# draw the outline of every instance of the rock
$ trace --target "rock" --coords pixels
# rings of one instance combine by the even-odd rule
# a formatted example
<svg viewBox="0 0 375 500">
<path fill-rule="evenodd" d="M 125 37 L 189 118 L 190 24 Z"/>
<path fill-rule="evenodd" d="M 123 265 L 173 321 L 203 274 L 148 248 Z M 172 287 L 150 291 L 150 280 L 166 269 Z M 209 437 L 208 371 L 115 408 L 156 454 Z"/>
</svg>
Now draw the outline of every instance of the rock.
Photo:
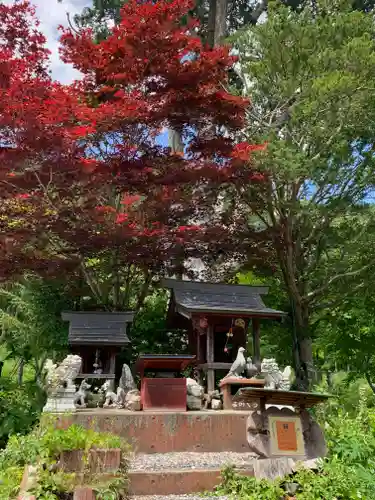
<svg viewBox="0 0 375 500">
<path fill-rule="evenodd" d="M 141 409 L 141 397 L 140 392 L 138 389 L 134 389 L 129 391 L 126 395 L 125 400 L 125 407 L 127 410 L 134 411 L 140 411 Z"/>
<path fill-rule="evenodd" d="M 121 377 L 119 381 L 119 387 L 124 391 L 125 395 L 130 391 L 136 389 L 136 387 L 130 367 L 126 364 L 123 364 Z"/>
<path fill-rule="evenodd" d="M 306 456 L 307 459 L 315 459 L 320 457 L 324 457 L 327 453 L 327 448 L 323 431 L 317 422 L 315 422 L 311 415 L 308 411 L 304 410 L 300 412 L 301 419 L 305 446 Z"/>
<path fill-rule="evenodd" d="M 194 411 L 201 410 L 202 408 L 202 399 L 199 397 L 194 396 L 190 394 L 188 394 L 187 397 L 187 408 L 190 410 L 196 410 Z"/>
<path fill-rule="evenodd" d="M 294 460 L 285 456 L 280 458 L 271 458 L 255 460 L 254 463 L 254 476 L 259 479 L 264 478 L 270 480 L 278 478 L 282 478 L 289 475 L 293 472 Z"/>
<path fill-rule="evenodd" d="M 193 396 L 197 398 L 203 399 L 204 393 L 204 388 L 201 386 L 194 380 L 190 378 L 186 378 L 187 390 L 187 394 Z"/>
<path fill-rule="evenodd" d="M 222 401 L 217 399 L 212 399 L 211 404 L 211 408 L 214 410 L 221 410 L 223 407 Z"/>
<path fill-rule="evenodd" d="M 301 469 L 315 470 L 319 469 L 319 460 L 321 459 L 311 459 L 309 460 L 301 461 L 297 461 L 293 467 L 293 472 L 296 472 Z"/>
<path fill-rule="evenodd" d="M 204 388 L 197 383 L 194 379 L 188 378 L 186 379 L 187 393 L 187 408 L 194 411 L 201 410 L 202 408 L 204 396 Z"/>
<path fill-rule="evenodd" d="M 248 432 L 247 437 L 248 444 L 251 451 L 255 453 L 261 458 L 267 458 L 269 455 L 269 439 L 268 435 L 257 433 L 252 433 Z"/>
</svg>

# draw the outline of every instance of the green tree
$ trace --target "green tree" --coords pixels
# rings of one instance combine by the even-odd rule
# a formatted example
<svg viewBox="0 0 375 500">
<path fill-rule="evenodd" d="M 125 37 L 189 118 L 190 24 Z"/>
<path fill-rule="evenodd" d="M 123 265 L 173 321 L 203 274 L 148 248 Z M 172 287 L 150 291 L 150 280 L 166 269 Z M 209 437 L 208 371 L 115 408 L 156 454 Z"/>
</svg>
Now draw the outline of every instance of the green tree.
<svg viewBox="0 0 375 500">
<path fill-rule="evenodd" d="M 38 380 L 42 372 L 43 366 L 47 358 L 55 358 L 61 356 L 67 351 L 68 343 L 68 326 L 61 318 L 61 311 L 75 308 L 74 299 L 68 295 L 69 290 L 61 283 L 49 282 L 30 278 L 21 283 L 15 283 L 0 289 L 0 315 L 1 341 L 2 347 L 6 354 L 4 358 L 19 360 L 19 383 L 21 383 L 23 366 L 27 364 L 31 366 L 35 375 L 35 380 Z"/>
<path fill-rule="evenodd" d="M 291 305 L 298 342 L 294 353 L 299 382 L 302 387 L 308 387 L 309 373 L 313 366 L 311 318 L 315 311 L 324 308 L 333 288 L 341 285 L 341 298 L 375 270 L 375 259 L 373 247 L 373 217 L 361 217 L 366 208 L 363 204 L 374 181 L 374 166 L 375 75 L 374 28 L 372 16 L 352 10 L 349 4 L 333 7 L 331 2 L 320 1 L 316 10 L 306 7 L 298 13 L 279 4 L 269 4 L 268 21 L 239 33 L 234 39 L 240 55 L 239 71 L 252 102 L 248 114 L 248 125 L 243 134 L 244 139 L 266 145 L 265 151 L 256 154 L 256 159 L 249 164 L 250 181 L 246 183 L 242 177 L 231 193 L 234 203 L 230 204 L 234 234 L 238 234 L 237 251 L 242 244 L 246 252 L 246 228 L 253 230 L 256 223 L 270 237 L 260 242 L 260 248 L 274 248 L 274 259 L 269 265 L 278 267 Z M 256 183 L 252 174 L 255 165 L 264 182 Z M 358 248 L 362 250 L 359 258 L 352 258 Z"/>
<path fill-rule="evenodd" d="M 324 353 L 325 364 L 329 368 L 333 367 L 348 371 L 348 381 L 365 377 L 371 389 L 375 394 L 375 320 L 373 312 L 375 305 L 374 293 L 367 290 L 357 295 L 346 297 L 340 304 L 327 310 L 318 323 L 316 346 Z"/>
</svg>

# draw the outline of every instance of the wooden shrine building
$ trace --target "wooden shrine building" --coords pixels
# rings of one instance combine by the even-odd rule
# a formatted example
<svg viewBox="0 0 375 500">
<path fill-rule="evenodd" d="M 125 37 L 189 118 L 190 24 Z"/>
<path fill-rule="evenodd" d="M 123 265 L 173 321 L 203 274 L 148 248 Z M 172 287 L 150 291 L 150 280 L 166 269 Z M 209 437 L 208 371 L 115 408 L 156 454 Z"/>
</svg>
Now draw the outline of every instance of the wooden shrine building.
<svg viewBox="0 0 375 500">
<path fill-rule="evenodd" d="M 168 279 L 162 281 L 162 286 L 171 290 L 171 296 L 168 313 L 169 324 L 174 327 L 188 330 L 190 353 L 196 355 L 198 371 L 207 373 L 207 390 L 212 391 L 215 387 L 215 371 L 227 372 L 235 358 L 239 347 L 245 347 L 247 357 L 252 353 L 253 364 L 260 365 L 260 320 L 265 319 L 280 320 L 286 313 L 266 307 L 262 299 L 268 292 L 268 287 L 264 286 L 232 285 L 201 282 L 196 282 Z M 252 329 L 252 346 L 247 346 L 248 330 Z"/>
<path fill-rule="evenodd" d="M 82 360 L 82 368 L 81 373 L 78 378 L 93 379 L 104 379 L 115 380 L 115 366 L 116 356 L 130 341 L 127 335 L 127 331 L 129 324 L 133 322 L 134 312 L 62 312 L 62 319 L 69 322 L 69 335 L 68 339 L 72 353 L 81 356 Z"/>
</svg>

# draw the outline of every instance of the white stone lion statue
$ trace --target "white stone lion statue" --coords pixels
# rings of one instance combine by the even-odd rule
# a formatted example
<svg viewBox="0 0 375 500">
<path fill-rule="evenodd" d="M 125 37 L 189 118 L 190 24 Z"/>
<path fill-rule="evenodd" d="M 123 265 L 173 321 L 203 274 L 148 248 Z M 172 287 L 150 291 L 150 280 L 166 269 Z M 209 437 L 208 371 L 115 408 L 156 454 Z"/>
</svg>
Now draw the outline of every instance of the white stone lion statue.
<svg viewBox="0 0 375 500">
<path fill-rule="evenodd" d="M 264 359 L 261 364 L 261 373 L 265 378 L 265 388 L 277 390 L 289 391 L 291 386 L 292 370 L 290 366 L 287 366 L 282 372 L 279 368 L 278 364 L 274 358 Z"/>
<path fill-rule="evenodd" d="M 76 407 L 75 403 L 76 399 L 76 388 L 74 384 L 74 380 L 78 375 L 81 369 L 82 363 L 81 357 L 76 355 L 68 355 L 59 365 L 54 364 L 52 360 L 47 360 L 44 366 L 46 372 L 45 387 L 47 394 L 47 402 L 43 409 L 44 412 L 76 411 Z"/>
<path fill-rule="evenodd" d="M 103 405 L 103 408 L 117 408 L 118 406 L 118 400 L 117 395 L 112 389 L 110 380 L 106 380 L 102 386 L 101 389 L 102 391 L 105 395 L 105 401 Z"/>
<path fill-rule="evenodd" d="M 48 393 L 57 391 L 60 389 L 75 387 L 73 383 L 74 380 L 80 372 L 82 364 L 82 358 L 77 355 L 69 355 L 58 365 L 54 364 L 49 358 L 45 363 L 44 368 L 47 372 L 46 379 L 46 388 Z"/>
</svg>

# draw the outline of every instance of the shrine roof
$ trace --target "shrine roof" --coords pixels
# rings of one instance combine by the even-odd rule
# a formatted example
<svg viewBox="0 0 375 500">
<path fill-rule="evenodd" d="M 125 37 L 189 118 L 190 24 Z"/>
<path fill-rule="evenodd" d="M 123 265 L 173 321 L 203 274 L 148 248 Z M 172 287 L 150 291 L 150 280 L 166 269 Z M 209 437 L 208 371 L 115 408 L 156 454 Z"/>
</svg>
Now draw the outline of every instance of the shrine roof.
<svg viewBox="0 0 375 500">
<path fill-rule="evenodd" d="M 162 286 L 171 289 L 177 312 L 184 316 L 189 318 L 195 313 L 224 314 L 230 315 L 234 314 L 252 317 L 255 316 L 273 318 L 280 318 L 287 313 L 267 307 L 260 296 L 268 294 L 268 286 L 232 285 L 167 279 L 162 281 Z"/>
<path fill-rule="evenodd" d="M 68 339 L 70 345 L 87 345 L 110 346 L 122 346 L 128 344 L 130 341 L 126 333 L 128 324 L 133 321 L 134 313 L 127 310 L 127 312 L 62 312 L 62 319 L 69 322 L 69 335 Z"/>
</svg>

